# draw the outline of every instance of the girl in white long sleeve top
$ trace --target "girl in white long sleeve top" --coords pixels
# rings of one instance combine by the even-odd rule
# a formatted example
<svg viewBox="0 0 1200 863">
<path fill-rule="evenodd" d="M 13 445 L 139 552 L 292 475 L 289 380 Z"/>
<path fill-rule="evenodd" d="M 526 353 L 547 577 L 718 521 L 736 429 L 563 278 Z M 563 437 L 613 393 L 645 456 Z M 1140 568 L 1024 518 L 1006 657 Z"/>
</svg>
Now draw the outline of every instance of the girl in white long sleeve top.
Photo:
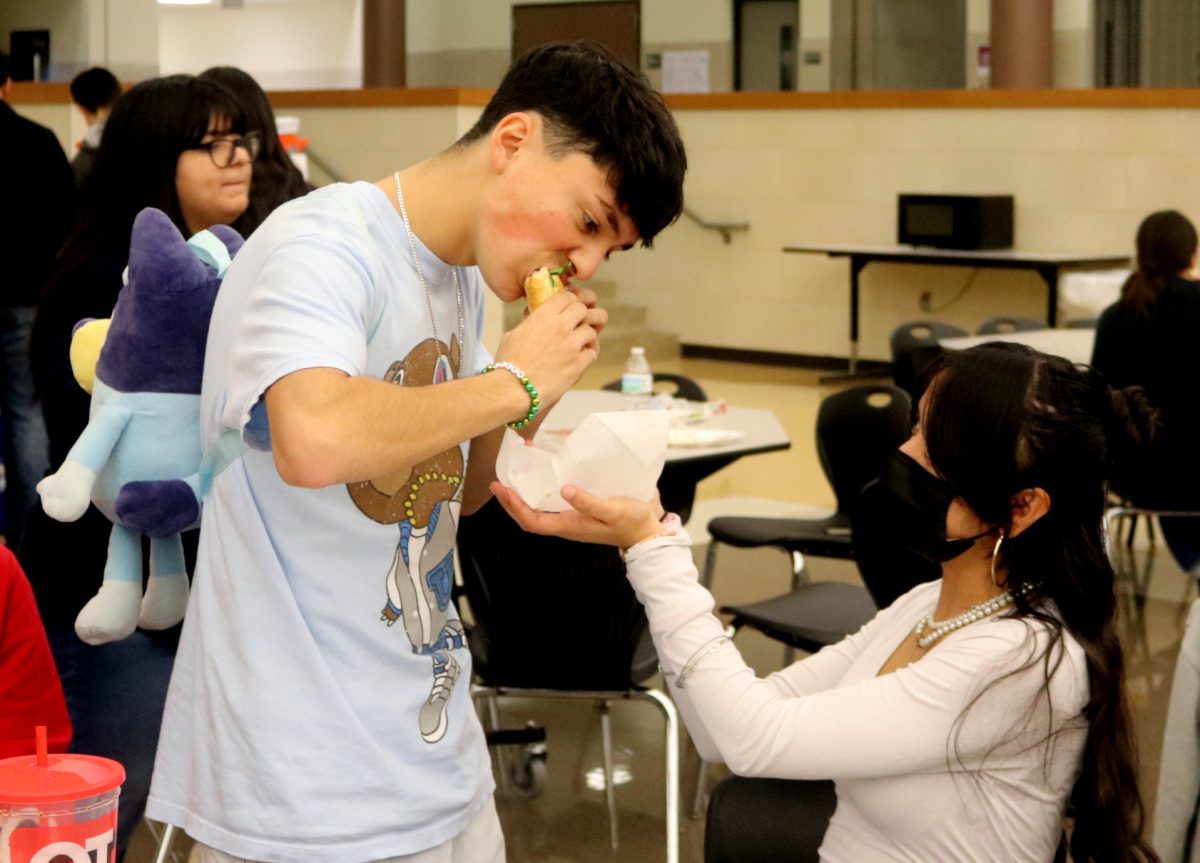
<svg viewBox="0 0 1200 863">
<path fill-rule="evenodd" d="M 1089 371 L 1018 346 L 992 344 L 949 357 L 931 371 L 918 426 L 879 482 L 893 512 L 896 539 L 942 563 L 943 579 L 912 589 L 851 637 L 762 680 L 747 666 L 713 614 L 714 598 L 699 584 L 687 535 L 670 516 L 660 524 L 654 505 L 617 497 L 601 501 L 576 488 L 563 489 L 574 509 L 560 514 L 533 513 L 510 488 L 492 487 L 501 502 L 526 530 L 625 547 L 628 577 L 645 607 L 664 676 L 701 754 L 744 776 L 835 780 L 838 804 L 820 850 L 822 861 L 1051 861 L 1059 844 L 1069 803 L 1075 820 L 1070 843 L 1074 862 L 1156 859 L 1141 839 L 1141 809 L 1121 685 L 1122 658 L 1113 630 L 1113 575 L 1099 539 L 1104 475 L 1153 419 L 1139 393 L 1111 391 Z"/>
<path fill-rule="evenodd" d="M 690 658 L 725 630 L 712 613 L 712 596 L 698 584 L 687 535 L 683 532 L 637 544 L 627 555 L 629 577 L 646 608 L 665 677 L 699 751 L 706 760 L 725 762 L 736 775 L 835 780 L 839 804 L 820 851 L 823 861 L 909 860 L 957 860 L 1047 861 L 1054 857 L 1066 795 L 1077 774 L 1087 725 L 1076 720 L 1088 698 L 1085 657 L 1073 639 L 1050 686 L 1055 728 L 1063 730 L 1047 757 L 1045 716 L 1038 712 L 1023 724 L 1043 682 L 1041 667 L 1029 668 L 984 696 L 967 717 L 957 741 L 953 736 L 958 719 L 978 687 L 1027 662 L 1031 629 L 1025 621 L 999 616 L 947 635 L 928 656 L 893 673 L 878 675 L 890 655 L 938 601 L 939 583 L 923 584 L 904 596 L 851 637 L 777 673 L 759 680 L 730 642 L 723 644 L 690 671 L 682 689 L 674 682 Z"/>
</svg>

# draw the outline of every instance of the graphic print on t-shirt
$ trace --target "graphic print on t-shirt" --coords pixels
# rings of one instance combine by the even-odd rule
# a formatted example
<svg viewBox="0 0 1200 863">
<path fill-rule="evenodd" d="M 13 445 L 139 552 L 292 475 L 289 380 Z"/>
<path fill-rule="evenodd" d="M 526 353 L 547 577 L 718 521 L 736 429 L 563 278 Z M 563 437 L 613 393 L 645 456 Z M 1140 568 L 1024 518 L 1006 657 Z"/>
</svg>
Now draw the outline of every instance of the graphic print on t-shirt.
<svg viewBox="0 0 1200 863">
<path fill-rule="evenodd" d="M 386 601 L 380 617 L 390 627 L 400 620 L 416 654 L 431 657 L 431 691 L 417 718 L 422 739 L 431 744 L 441 740 L 447 728 L 447 705 L 462 668 L 450 651 L 463 648 L 463 628 L 450 601 L 454 575 L 453 554 L 465 466 L 460 447 L 454 446 L 404 472 L 346 486 L 358 509 L 378 524 L 400 524 L 400 537 L 394 560 L 386 576 Z M 418 344 L 403 360 L 392 363 L 383 380 L 401 386 L 428 386 L 456 378 L 461 367 L 461 346 L 453 336 L 449 348 L 432 337 Z"/>
</svg>

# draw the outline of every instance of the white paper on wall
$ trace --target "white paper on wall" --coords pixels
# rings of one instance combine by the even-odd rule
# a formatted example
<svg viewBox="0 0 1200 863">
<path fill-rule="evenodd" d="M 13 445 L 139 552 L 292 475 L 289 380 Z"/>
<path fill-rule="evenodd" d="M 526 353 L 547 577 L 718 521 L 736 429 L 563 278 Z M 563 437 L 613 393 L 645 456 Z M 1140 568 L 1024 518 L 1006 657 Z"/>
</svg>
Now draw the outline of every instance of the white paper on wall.
<svg viewBox="0 0 1200 863">
<path fill-rule="evenodd" d="M 663 80 L 662 89 L 663 93 L 710 93 L 709 58 L 709 51 L 700 51 L 666 51 L 662 53 L 662 74 Z"/>
</svg>

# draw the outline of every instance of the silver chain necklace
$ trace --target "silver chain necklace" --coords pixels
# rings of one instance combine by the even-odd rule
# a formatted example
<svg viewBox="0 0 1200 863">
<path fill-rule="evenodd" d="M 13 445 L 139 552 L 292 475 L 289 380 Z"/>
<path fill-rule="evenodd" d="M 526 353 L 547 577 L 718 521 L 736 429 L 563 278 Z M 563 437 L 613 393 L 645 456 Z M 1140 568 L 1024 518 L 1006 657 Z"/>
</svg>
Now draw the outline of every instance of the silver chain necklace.
<svg viewBox="0 0 1200 863">
<path fill-rule="evenodd" d="M 424 294 L 434 339 L 438 338 L 437 329 L 431 294 L 424 276 L 405 204 L 400 181 L 400 173 L 396 172 L 393 176 L 396 196 L 401 216 L 405 226 L 408 241 L 417 275 Z M 463 295 L 457 267 L 450 267 L 455 290 L 458 330 L 458 342 L 460 350 L 465 350 L 465 321 Z"/>
</svg>

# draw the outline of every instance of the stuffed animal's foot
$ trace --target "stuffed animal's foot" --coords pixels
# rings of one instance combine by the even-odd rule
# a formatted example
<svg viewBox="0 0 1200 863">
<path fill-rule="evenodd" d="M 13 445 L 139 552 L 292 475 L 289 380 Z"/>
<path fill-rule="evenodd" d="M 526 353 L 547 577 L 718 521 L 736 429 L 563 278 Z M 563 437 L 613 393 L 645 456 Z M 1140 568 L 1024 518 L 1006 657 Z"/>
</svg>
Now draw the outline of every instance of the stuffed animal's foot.
<svg viewBox="0 0 1200 863">
<path fill-rule="evenodd" d="M 41 497 L 43 509 L 50 517 L 63 522 L 72 522 L 79 519 L 88 508 L 91 493 L 97 474 L 77 461 L 66 460 L 57 472 L 44 478 L 37 484 L 36 489 Z"/>
<path fill-rule="evenodd" d="M 199 520 L 200 510 L 195 491 L 183 479 L 155 481 L 132 481 L 122 485 L 115 503 L 115 512 L 120 523 L 133 531 L 157 538 L 167 537 L 184 531 L 194 526 Z"/>
<path fill-rule="evenodd" d="M 152 576 L 148 581 L 145 594 L 141 602 L 141 611 L 137 624 L 140 628 L 151 630 L 162 630 L 178 624 L 183 618 L 186 610 L 188 591 L 188 580 L 185 575 Z"/>
<path fill-rule="evenodd" d="M 135 630 L 142 600 L 142 583 L 106 579 L 97 593 L 82 609 L 76 620 L 75 627 L 77 635 L 86 643 L 96 646 L 128 637 Z"/>
</svg>

